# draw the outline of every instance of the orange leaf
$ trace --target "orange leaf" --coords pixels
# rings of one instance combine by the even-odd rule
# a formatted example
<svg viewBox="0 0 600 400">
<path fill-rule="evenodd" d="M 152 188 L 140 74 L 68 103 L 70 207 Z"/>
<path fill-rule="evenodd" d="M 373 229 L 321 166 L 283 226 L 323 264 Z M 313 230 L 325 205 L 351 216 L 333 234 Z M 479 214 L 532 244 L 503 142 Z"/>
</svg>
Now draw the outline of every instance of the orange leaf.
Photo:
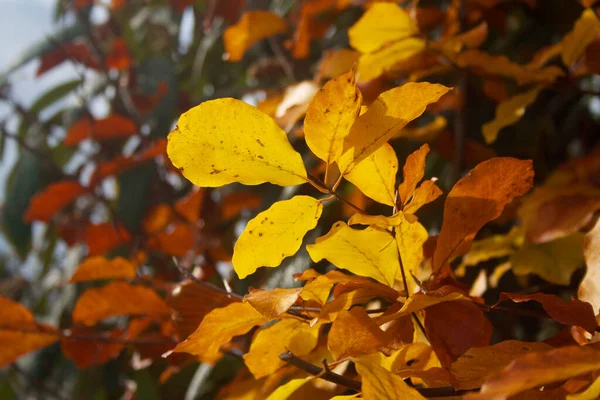
<svg viewBox="0 0 600 400">
<path fill-rule="evenodd" d="M 167 305 L 162 298 L 157 295 L 155 291 L 146 287 L 133 285 L 119 281 L 114 281 L 103 287 L 88 289 L 80 296 L 73 310 L 72 317 L 74 322 L 81 323 L 88 326 L 92 326 L 103 319 L 115 316 L 124 315 L 139 315 L 146 314 L 157 317 L 164 317 L 169 315 L 170 311 Z"/>
<path fill-rule="evenodd" d="M 251 291 L 248 295 L 244 296 L 244 301 L 250 304 L 253 308 L 264 316 L 269 319 L 275 319 L 290 308 L 298 299 L 303 288 L 285 289 L 277 288 L 272 290 L 264 290 L 256 289 Z"/>
<path fill-rule="evenodd" d="M 579 286 L 578 297 L 583 301 L 589 302 L 592 306 L 594 314 L 598 315 L 600 312 L 600 221 L 596 223 L 593 229 L 586 234 L 584 242 L 584 252 L 587 268 L 586 273 Z"/>
<path fill-rule="evenodd" d="M 158 233 L 149 240 L 149 246 L 152 248 L 158 249 L 167 254 L 178 257 L 184 256 L 188 252 L 194 248 L 197 235 L 196 233 L 197 229 L 187 223 L 175 223 L 167 228 L 166 230 Z"/>
<path fill-rule="evenodd" d="M 143 221 L 142 226 L 144 232 L 150 235 L 159 233 L 165 229 L 174 218 L 174 214 L 172 209 L 169 205 L 165 204 L 158 204 L 150 209 L 147 214 Z"/>
<path fill-rule="evenodd" d="M 127 138 L 137 133 L 137 127 L 133 121 L 125 117 L 113 114 L 105 118 L 92 121 L 86 116 L 76 121 L 69 129 L 63 143 L 66 146 L 74 146 L 87 139 L 91 139 L 100 141 Z"/>
<path fill-rule="evenodd" d="M 499 300 L 497 304 L 507 300 L 511 300 L 516 303 L 535 301 L 540 303 L 549 316 L 561 324 L 568 325 L 580 326 L 589 332 L 593 334 L 597 327 L 594 310 L 590 304 L 576 299 L 571 299 L 570 301 L 566 301 L 555 295 L 540 293 L 527 294 L 509 293 L 501 292 Z"/>
<path fill-rule="evenodd" d="M 78 183 L 74 181 L 60 181 L 48 185 L 45 190 L 37 194 L 32 198 L 24 218 L 26 222 L 30 222 L 36 220 L 47 222 L 51 220 L 54 215 L 63 208 L 72 203 L 78 197 L 86 193 L 88 189 L 82 186 Z"/>
<path fill-rule="evenodd" d="M 531 161 L 524 161 L 507 157 L 490 159 L 478 165 L 454 185 L 445 202 L 442 228 L 437 243 L 432 262 L 433 271 L 436 272 L 454 256 L 467 250 L 477 232 L 488 222 L 500 216 L 505 206 L 515 198 L 525 193 L 532 187 L 534 173 Z"/>
<path fill-rule="evenodd" d="M 256 209 L 260 206 L 262 199 L 260 195 L 254 192 L 246 191 L 237 191 L 225 195 L 221 203 L 221 215 L 223 219 L 229 219 L 238 215 L 243 210 L 250 209 Z"/>
<path fill-rule="evenodd" d="M 235 336 L 243 335 L 255 326 L 262 325 L 269 321 L 264 317 L 249 304 L 245 303 L 235 302 L 225 307 L 216 309 L 210 312 L 202 321 L 197 330 L 184 341 L 178 344 L 173 351 L 176 352 L 185 352 L 198 356 L 203 362 L 212 363 L 216 362 L 220 357 L 220 350 L 221 346 L 227 343 Z"/>
<path fill-rule="evenodd" d="M 131 57 L 128 50 L 126 42 L 123 38 L 119 37 L 113 41 L 110 51 L 106 56 L 106 63 L 107 67 L 112 68 L 119 70 L 125 70 L 129 68 L 131 63 Z"/>
<path fill-rule="evenodd" d="M 479 393 L 465 396 L 466 400 L 504 400 L 528 389 L 536 388 L 550 383 L 564 381 L 570 378 L 600 369 L 600 352 L 588 346 L 581 347 L 577 346 L 569 346 L 542 352 L 528 354 L 513 361 L 501 371 L 487 377 Z"/>
<path fill-rule="evenodd" d="M 196 330 L 206 315 L 215 309 L 227 306 L 236 300 L 223 292 L 205 287 L 191 281 L 187 281 L 176 286 L 167 296 L 166 301 L 168 305 L 172 310 L 171 318 L 181 339 L 187 337 Z"/>
<path fill-rule="evenodd" d="M 87 243 L 89 256 L 93 256 L 101 254 L 114 248 L 122 244 L 128 243 L 131 239 L 130 235 L 122 226 L 116 227 L 112 222 L 105 222 L 107 223 L 93 224 L 88 225 L 85 230 L 85 242 Z"/>
<path fill-rule="evenodd" d="M 190 222 L 195 224 L 198 220 L 200 216 L 201 209 L 204 197 L 204 189 L 202 188 L 194 187 L 187 195 L 179 199 L 175 203 L 174 208 L 180 215 L 185 217 Z"/>
<path fill-rule="evenodd" d="M 23 355 L 47 346 L 58 340 L 58 333 L 55 328 L 50 327 L 37 324 L 32 313 L 20 304 L 4 297 L 0 297 L 0 368 L 16 360 Z"/>
<path fill-rule="evenodd" d="M 429 148 L 428 144 L 423 144 L 419 149 L 408 156 L 403 168 L 403 175 L 404 179 L 398 188 L 398 193 L 401 203 L 406 204 L 412 197 L 418 184 L 424 178 L 425 162 L 426 157 L 429 152 Z"/>
<path fill-rule="evenodd" d="M 334 322 L 328 335 L 328 347 L 336 361 L 341 358 L 371 354 L 376 353 L 392 339 L 388 334 L 381 330 L 362 307 L 354 307 L 348 311 L 341 311 Z"/>
<path fill-rule="evenodd" d="M 452 365 L 451 370 L 456 382 L 454 385 L 457 390 L 466 390 L 479 388 L 483 383 L 486 377 L 501 370 L 508 365 L 514 360 L 526 354 L 533 352 L 546 351 L 553 348 L 545 343 L 533 342 L 523 342 L 515 340 L 508 340 L 491 346 L 483 347 L 478 347 L 470 349 L 456 361 Z"/>
<path fill-rule="evenodd" d="M 129 260 L 119 257 L 109 260 L 102 256 L 96 256 L 85 259 L 78 267 L 69 282 L 78 282 L 104 279 L 135 278 L 136 274 L 136 267 Z"/>
<path fill-rule="evenodd" d="M 240 61 L 243 57 L 245 51 L 261 40 L 282 32 L 286 31 L 286 24 L 283 18 L 271 12 L 265 11 L 258 10 L 254 11 L 249 11 L 244 13 L 236 25 L 231 26 L 226 29 L 223 35 L 226 50 L 229 55 L 229 61 Z"/>
</svg>

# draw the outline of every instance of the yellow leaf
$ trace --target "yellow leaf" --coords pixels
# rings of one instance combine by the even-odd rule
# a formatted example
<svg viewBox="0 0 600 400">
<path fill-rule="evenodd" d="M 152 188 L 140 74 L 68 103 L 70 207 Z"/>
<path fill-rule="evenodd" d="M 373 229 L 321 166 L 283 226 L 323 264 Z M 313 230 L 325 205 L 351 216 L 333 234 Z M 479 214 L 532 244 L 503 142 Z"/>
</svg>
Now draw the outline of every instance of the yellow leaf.
<svg viewBox="0 0 600 400">
<path fill-rule="evenodd" d="M 532 187 L 534 174 L 531 161 L 505 157 L 498 157 L 482 162 L 456 183 L 448 195 L 444 205 L 443 223 L 432 261 L 432 268 L 435 273 L 455 255 L 464 253 L 468 250 L 475 235 L 486 223 L 500 216 L 505 206 L 515 198 L 524 194 Z"/>
<path fill-rule="evenodd" d="M 255 326 L 268 322 L 268 319 L 263 316 L 248 303 L 236 302 L 222 308 L 215 309 L 208 314 L 202 321 L 197 330 L 184 341 L 178 344 L 173 351 L 176 352 L 185 352 L 199 357 L 203 362 L 212 363 L 216 362 L 220 357 L 220 350 L 221 346 L 229 342 L 234 336 L 238 336 L 246 333 Z"/>
<path fill-rule="evenodd" d="M 358 287 L 354 290 L 348 291 L 338 294 L 335 298 L 324 305 L 319 315 L 318 320 L 322 322 L 327 322 L 334 321 L 342 310 L 346 310 L 354 305 L 367 303 L 374 298 L 383 298 L 394 302 L 400 294 L 388 286 L 378 283 L 370 281 L 365 282 L 360 282 Z"/>
<path fill-rule="evenodd" d="M 356 164 L 354 168 L 343 176 L 355 186 L 364 194 L 377 202 L 394 207 L 395 193 L 394 187 L 396 182 L 396 176 L 398 168 L 398 162 L 396 154 L 391 145 L 386 143 L 368 157 Z"/>
<path fill-rule="evenodd" d="M 392 244 L 393 239 L 390 233 L 370 227 L 364 230 L 354 230 L 341 221 L 334 224 L 329 233 L 317 239 L 315 244 L 306 247 L 314 263 L 326 259 L 339 268 L 345 269 L 357 275 L 369 277 L 392 287 L 397 272 L 399 268 L 397 248 Z"/>
<path fill-rule="evenodd" d="M 256 108 L 239 100 L 228 98 L 224 98 L 205 102 L 191 109 L 180 117 L 176 129 L 169 134 L 168 139 L 167 152 L 174 166 L 180 169 L 183 175 L 196 185 L 206 187 L 216 187 L 235 182 L 252 185 L 268 182 L 283 186 L 296 185 L 306 183 L 306 171 L 300 154 L 293 149 L 284 131 L 276 125 L 272 119 Z"/>
<path fill-rule="evenodd" d="M 574 271 L 582 266 L 584 262 L 583 250 L 584 240 L 584 233 L 578 232 L 570 236 L 539 244 L 529 244 L 524 247 L 512 255 L 510 260 L 513 273 L 517 275 L 526 275 L 530 273 L 536 274 L 549 282 L 561 285 L 568 285 Z"/>
<path fill-rule="evenodd" d="M 170 310 L 162 298 L 152 289 L 142 286 L 132 285 L 125 282 L 118 281 L 114 281 L 103 287 L 87 289 L 78 299 L 73 310 L 72 317 L 74 322 L 82 323 L 88 326 L 94 325 L 101 320 L 107 318 L 120 315 L 137 315 L 146 314 L 161 317 L 165 317 L 170 314 Z"/>
<path fill-rule="evenodd" d="M 391 340 L 390 335 L 383 331 L 377 326 L 362 307 L 354 307 L 348 311 L 341 311 L 333 323 L 330 331 L 328 335 L 328 347 L 335 360 L 342 358 L 371 354 L 376 353 Z"/>
<path fill-rule="evenodd" d="M 408 214 L 413 214 L 419 210 L 422 206 L 431 202 L 435 200 L 443 194 L 442 190 L 437 186 L 433 180 L 426 180 L 414 191 L 412 199 L 404 208 L 404 212 Z"/>
<path fill-rule="evenodd" d="M 566 396 L 566 400 L 597 400 L 600 396 L 600 377 L 598 377 L 587 389 L 582 392 L 576 394 L 568 395 Z"/>
<path fill-rule="evenodd" d="M 580 58 L 587 46 L 593 41 L 600 30 L 600 22 L 592 9 L 585 9 L 575 24 L 572 31 L 565 36 L 562 42 L 562 48 L 561 57 L 564 64 L 569 67 Z"/>
<path fill-rule="evenodd" d="M 279 358 L 279 354 L 289 351 L 296 356 L 302 356 L 311 352 L 317 345 L 319 333 L 319 326 L 311 327 L 307 322 L 292 318 L 287 318 L 265 328 L 260 329 L 253 340 L 248 353 L 244 356 L 245 364 L 256 379 L 269 375 L 273 373 L 286 364 L 286 363 Z"/>
<path fill-rule="evenodd" d="M 416 38 L 408 38 L 390 44 L 375 52 L 362 54 L 359 58 L 357 68 L 358 78 L 358 82 L 365 82 L 376 78 L 387 72 L 391 72 L 397 64 L 415 54 L 425 49 L 425 43 L 422 39 Z"/>
<path fill-rule="evenodd" d="M 382 316 L 375 318 L 376 323 L 380 325 L 393 320 L 397 319 L 438 304 L 453 301 L 465 301 L 472 302 L 469 298 L 458 292 L 453 292 L 441 296 L 433 292 L 435 294 L 429 294 L 417 293 L 409 297 L 400 310 L 392 314 Z"/>
<path fill-rule="evenodd" d="M 351 49 L 346 49 L 342 48 L 342 49 L 329 50 L 325 51 L 323 56 L 319 64 L 318 71 L 316 75 L 316 80 L 320 81 L 324 79 L 329 79 L 338 77 L 353 68 L 358 59 L 359 53 Z"/>
<path fill-rule="evenodd" d="M 318 277 L 305 285 L 302 289 L 300 296 L 304 301 L 314 301 L 321 305 L 325 304 L 328 298 L 332 288 L 334 284 L 328 277 L 324 276 L 318 276 Z"/>
<path fill-rule="evenodd" d="M 260 213 L 249 222 L 235 244 L 232 262 L 236 272 L 241 279 L 253 273 L 260 267 L 278 267 L 283 259 L 296 253 L 302 244 L 302 239 L 307 232 L 315 227 L 321 215 L 323 206 L 321 202 L 310 196 L 295 196 L 290 199 L 274 203 L 268 210 Z"/>
<path fill-rule="evenodd" d="M 271 319 L 275 319 L 280 315 L 285 312 L 295 303 L 303 289 L 301 288 L 287 289 L 278 288 L 271 290 L 264 290 L 256 289 L 251 291 L 248 295 L 244 296 L 244 300 L 253 306 L 258 311 L 267 318 Z"/>
<path fill-rule="evenodd" d="M 429 104 L 436 102 L 439 98 L 451 89 L 442 85 L 423 82 L 416 83 L 412 82 L 382 93 L 364 113 L 357 119 L 344 143 L 344 151 L 338 163 L 341 172 L 347 173 L 358 163 L 366 158 L 394 136 L 399 131 L 411 121 L 420 116 Z"/>
<path fill-rule="evenodd" d="M 381 2 L 373 4 L 363 15 L 348 31 L 349 42 L 351 46 L 362 53 L 370 53 L 377 50 L 389 42 L 400 40 L 419 33 L 417 25 L 406 11 L 394 3 Z"/>
<path fill-rule="evenodd" d="M 408 156 L 403 167 L 403 181 L 398 188 L 398 193 L 401 204 L 407 204 L 413 195 L 418 184 L 424 178 L 426 157 L 430 150 L 428 144 L 424 144 L 417 150 Z"/>
<path fill-rule="evenodd" d="M 402 261 L 407 281 L 407 286 L 409 291 L 408 295 L 414 293 L 417 285 L 414 279 L 410 275 L 419 276 L 418 270 L 421 262 L 424 258 L 423 247 L 428 238 L 428 231 L 417 221 L 411 221 L 403 216 L 396 228 L 396 241 L 400 258 Z"/>
<path fill-rule="evenodd" d="M 494 120 L 484 124 L 482 128 L 482 133 L 487 144 L 495 142 L 500 130 L 505 127 L 513 124 L 520 120 L 524 114 L 527 107 L 535 101 L 539 93 L 544 87 L 542 86 L 537 86 L 530 90 L 507 99 L 502 102 L 497 106 Z"/>
<path fill-rule="evenodd" d="M 289 381 L 283 385 L 277 388 L 266 400 L 286 400 L 297 390 L 312 379 L 312 376 L 304 379 L 294 379 Z"/>
<path fill-rule="evenodd" d="M 403 220 L 407 218 L 413 221 L 417 220 L 415 216 L 405 215 L 401 212 L 399 212 L 389 217 L 380 215 L 371 215 L 356 213 L 349 219 L 348 224 L 351 225 L 359 224 L 362 225 L 372 225 L 382 229 L 390 230 L 391 228 L 400 224 Z"/>
<path fill-rule="evenodd" d="M 337 160 L 343 151 L 343 143 L 359 113 L 362 101 L 362 95 L 356 86 L 354 68 L 351 71 L 328 82 L 314 97 L 307 109 L 304 124 L 304 132 L 307 145 L 316 156 L 329 164 Z"/>
<path fill-rule="evenodd" d="M 237 23 L 227 28 L 223 34 L 225 48 L 229 56 L 229 61 L 241 61 L 246 50 L 259 41 L 263 39 L 285 31 L 286 29 L 286 24 L 283 18 L 271 12 L 259 10 L 245 12 Z"/>
<path fill-rule="evenodd" d="M 503 257 L 513 254 L 517 249 L 523 245 L 524 237 L 523 231 L 518 227 L 513 227 L 510 232 L 504 234 L 494 235 L 481 240 L 475 241 L 469 251 L 462 257 L 461 267 L 465 267 L 474 266 L 480 263 L 491 259 Z"/>
<path fill-rule="evenodd" d="M 362 357 L 354 360 L 357 372 L 362 376 L 362 388 L 363 398 L 367 400 L 387 400 L 391 399 L 416 400 L 424 400 L 425 398 L 419 394 L 417 390 L 409 386 L 405 383 L 403 378 L 390 372 L 383 367 L 377 364 L 374 360 L 367 357 Z"/>
</svg>

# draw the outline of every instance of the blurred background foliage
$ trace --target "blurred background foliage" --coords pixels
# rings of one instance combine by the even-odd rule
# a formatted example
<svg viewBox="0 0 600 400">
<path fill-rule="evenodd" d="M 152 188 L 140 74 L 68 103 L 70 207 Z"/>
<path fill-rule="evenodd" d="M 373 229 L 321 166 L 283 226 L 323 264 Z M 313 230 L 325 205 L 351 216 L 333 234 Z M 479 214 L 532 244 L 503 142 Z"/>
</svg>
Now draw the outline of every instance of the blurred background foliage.
<svg viewBox="0 0 600 400">
<path fill-rule="evenodd" d="M 304 249 L 277 269 L 261 270 L 243 282 L 236 278 L 229 263 L 233 244 L 247 220 L 279 199 L 291 197 L 298 189 L 266 185 L 195 190 L 170 164 L 164 153 L 165 139 L 181 113 L 206 100 L 223 97 L 241 98 L 276 116 L 316 176 L 322 172 L 302 140 L 301 117 L 311 95 L 330 75 L 324 63 L 331 51 L 349 47 L 348 30 L 358 19 L 368 1 L 219 0 L 56 0 L 56 31 L 22 52 L 0 76 L 0 101 L 9 111 L 0 123 L 0 155 L 15 160 L 5 184 L 1 220 L 3 244 L 0 255 L 0 294 L 28 306 L 40 321 L 65 329 L 72 327 L 71 315 L 77 296 L 97 283 L 65 284 L 85 255 L 109 255 L 142 260 L 135 280 L 165 293 L 185 277 L 180 269 L 193 270 L 200 278 L 222 287 L 225 281 L 238 293 L 246 293 L 249 287 L 289 287 L 296 284 L 291 276 L 312 264 Z M 453 95 L 410 127 L 430 130 L 417 140 L 397 139 L 392 142 L 401 166 L 407 156 L 426 140 L 434 150 L 428 160 L 426 177 L 436 177 L 446 193 L 462 174 L 479 162 L 495 155 L 534 159 L 537 183 L 542 183 L 559 165 L 592 152 L 600 126 L 600 83 L 591 56 L 586 75 L 565 74 L 543 90 L 518 122 L 504 129 L 492 146 L 485 145 L 480 127 L 492 119 L 499 102 L 523 90 L 514 80 L 474 72 L 468 68 L 449 68 L 422 78 L 456 87 Z M 157 349 L 146 349 L 154 362 L 139 361 L 145 350 L 134 344 L 108 361 L 78 368 L 56 343 L 0 371 L 0 398 L 102 399 L 123 398 L 214 398 L 222 387 L 232 381 L 244 363 L 228 355 L 213 368 L 188 361 L 173 366 L 156 355 Z M 423 32 L 432 40 L 444 34 L 450 11 L 459 14 L 460 31 L 466 31 L 485 21 L 489 32 L 480 50 L 523 64 L 530 62 L 539 50 L 560 41 L 581 15 L 583 4 L 574 0 L 423 0 L 399 2 L 404 7 L 418 6 L 416 15 Z M 226 28 L 236 23 L 245 10 L 269 10 L 287 19 L 287 31 L 251 46 L 239 62 L 228 61 L 222 36 Z M 64 62 L 73 64 L 77 77 L 40 92 L 30 105 L 17 102 L 13 86 L 19 69 L 34 62 L 40 77 Z M 556 284 L 535 276 L 503 275 L 496 288 L 488 288 L 484 297 L 493 302 L 500 291 L 517 291 L 527 287 L 571 298 L 583 274 L 578 268 L 568 284 Z M 544 321 L 504 316 L 495 322 L 495 342 L 509 338 L 539 340 L 557 333 L 558 326 Z M 381 91 L 402 84 L 416 72 L 408 67 L 360 84 L 366 99 L 372 101 Z M 326 206 L 320 224 L 305 240 L 311 243 L 336 221 L 347 218 L 354 211 L 339 203 Z M 419 211 L 419 218 L 434 235 L 441 228 L 442 198 Z M 348 185 L 340 189 L 347 197 L 373 214 L 389 212 Z M 316 6 L 305 55 L 300 40 L 305 4 Z M 485 228 L 480 237 L 509 232 L 515 206 L 506 217 Z M 32 211 L 32 199 L 58 182 L 72 182 L 78 187 L 56 188 Z M 470 286 L 480 270 L 470 268 L 460 280 Z M 117 317 L 99 328 L 109 330 L 124 326 Z M 60 202 L 60 212 L 44 215 L 45 205 Z M 439 129 L 430 129 L 439 116 L 445 121 Z M 322 272 L 328 265 L 316 265 Z"/>
</svg>

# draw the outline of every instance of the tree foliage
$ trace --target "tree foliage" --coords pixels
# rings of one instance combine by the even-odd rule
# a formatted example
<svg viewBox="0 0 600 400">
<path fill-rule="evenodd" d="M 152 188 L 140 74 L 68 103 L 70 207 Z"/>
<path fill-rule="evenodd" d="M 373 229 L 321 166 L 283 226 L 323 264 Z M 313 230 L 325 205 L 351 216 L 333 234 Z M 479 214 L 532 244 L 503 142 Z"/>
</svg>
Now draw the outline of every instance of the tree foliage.
<svg viewBox="0 0 600 400">
<path fill-rule="evenodd" d="M 7 184 L 1 223 L 7 245 L 0 271 L 0 393 L 7 398 L 38 397 L 257 399 L 412 399 L 453 397 L 469 399 L 547 398 L 592 399 L 600 397 L 600 281 L 600 221 L 598 88 L 600 28 L 596 1 L 477 0 L 365 1 L 348 0 L 264 1 L 228 0 L 92 1 L 57 1 L 56 16 L 67 26 L 28 51 L 1 75 L 1 100 L 14 112 L 1 124 L 1 138 L 19 155 Z M 60 83 L 29 104 L 19 103 L 13 73 L 34 59 L 40 79 L 65 62 L 79 73 L 77 80 Z M 100 22 L 93 16 L 101 10 L 109 17 Z"/>
</svg>

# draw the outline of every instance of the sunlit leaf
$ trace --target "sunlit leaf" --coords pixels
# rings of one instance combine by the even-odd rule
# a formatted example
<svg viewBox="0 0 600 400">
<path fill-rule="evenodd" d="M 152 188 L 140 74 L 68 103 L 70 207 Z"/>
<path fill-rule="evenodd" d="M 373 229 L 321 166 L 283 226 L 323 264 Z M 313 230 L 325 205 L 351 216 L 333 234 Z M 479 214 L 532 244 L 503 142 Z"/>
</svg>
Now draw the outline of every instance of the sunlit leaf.
<svg viewBox="0 0 600 400">
<path fill-rule="evenodd" d="M 296 196 L 291 199 L 274 203 L 269 209 L 259 214 L 250 221 L 236 242 L 232 261 L 236 272 L 241 279 L 255 272 L 258 267 L 278 267 L 283 259 L 295 254 L 302 244 L 302 239 L 307 232 L 315 227 L 321 215 L 323 206 L 321 202 L 312 197 L 306 196 Z"/>
<path fill-rule="evenodd" d="M 215 187 L 234 182 L 252 185 L 268 182 L 284 186 L 306 183 L 306 172 L 300 155 L 291 146 L 284 131 L 279 128 L 269 117 L 257 109 L 241 101 L 229 98 L 205 102 L 183 114 L 180 118 L 176 129 L 169 134 L 167 152 L 173 164 L 193 183 L 199 186 Z"/>
<path fill-rule="evenodd" d="M 184 341 L 178 344 L 173 351 L 176 352 L 185 352 L 198 356 L 203 362 L 214 363 L 220 358 L 220 350 L 221 346 L 227 343 L 235 336 L 246 334 L 253 326 L 262 325 L 269 321 L 264 317 L 249 304 L 237 302 L 222 308 L 213 309 L 202 321 L 197 330 Z"/>
<path fill-rule="evenodd" d="M 400 258 L 402 261 L 407 281 L 406 284 L 410 294 L 414 293 L 417 287 L 416 281 L 411 276 L 419 276 L 418 270 L 420 265 L 424 258 L 423 247 L 429 236 L 427 230 L 417 221 L 411 221 L 404 216 L 396 227 L 395 236 Z"/>
<path fill-rule="evenodd" d="M 94 325 L 98 322 L 106 318 L 121 315 L 147 315 L 159 317 L 165 317 L 169 315 L 170 311 L 167 305 L 162 298 L 158 296 L 154 290 L 141 286 L 132 285 L 124 282 L 114 281 L 105 286 L 97 288 L 91 288 L 85 291 L 78 299 L 73 310 L 72 317 L 74 322 L 81 323 L 88 326 Z"/>
<path fill-rule="evenodd" d="M 429 152 L 429 146 L 425 144 L 408 156 L 403 167 L 403 181 L 398 188 L 398 193 L 401 204 L 407 204 L 413 195 L 417 186 L 424 176 L 425 170 L 425 161 L 426 157 Z"/>
<path fill-rule="evenodd" d="M 500 216 L 505 206 L 515 198 L 527 192 L 533 184 L 533 170 L 531 161 L 523 161 L 513 158 L 493 158 L 478 165 L 454 185 L 445 202 L 442 228 L 437 243 L 432 264 L 435 273 L 456 254 L 463 253 L 468 249 L 476 233 L 488 222 Z"/>
<path fill-rule="evenodd" d="M 351 71 L 329 82 L 317 93 L 309 104 L 304 122 L 304 132 L 307 145 L 316 156 L 329 164 L 336 162 L 342 153 L 344 139 L 348 135 L 353 124 L 358 115 L 362 101 L 362 95 L 356 86 L 354 68 Z"/>
<path fill-rule="evenodd" d="M 368 53 L 362 54 L 359 58 L 357 68 L 358 78 L 358 82 L 366 82 L 376 78 L 388 72 L 393 72 L 396 65 L 425 49 L 425 42 L 419 38 L 407 38 L 390 44 L 372 53 Z"/>
<path fill-rule="evenodd" d="M 585 9 L 575 24 L 572 31 L 565 36 L 562 42 L 562 48 L 561 57 L 564 64 L 569 68 L 582 55 L 585 49 L 594 39 L 600 31 L 600 22 L 595 12 L 591 9 Z"/>
<path fill-rule="evenodd" d="M 96 256 L 85 259 L 77 268 L 70 280 L 70 282 L 79 282 L 92 280 L 111 279 L 116 279 L 135 278 L 136 274 L 136 266 L 128 260 L 121 257 L 116 257 L 110 260 L 109 260 L 102 256 Z"/>
<path fill-rule="evenodd" d="M 307 249 L 312 260 L 316 262 L 326 259 L 339 268 L 345 269 L 357 275 L 369 277 L 391 286 L 399 268 L 397 249 L 392 236 L 387 232 L 376 229 L 370 227 L 364 230 L 356 230 L 351 228 L 343 222 L 337 222 L 331 229 L 329 233 L 317 239 L 315 244 L 308 245 Z"/>
<path fill-rule="evenodd" d="M 277 388 L 266 400 L 285 400 L 289 398 L 293 393 L 305 384 L 312 378 L 311 377 L 304 379 L 293 379 L 282 385 Z"/>
<path fill-rule="evenodd" d="M 420 400 L 425 399 L 416 389 L 409 386 L 401 377 L 390 372 L 378 364 L 368 357 L 364 357 L 354 360 L 357 372 L 362 376 L 362 388 L 363 398 L 371 400 L 401 399 L 412 400 Z"/>
<path fill-rule="evenodd" d="M 586 234 L 584 244 L 584 252 L 587 269 L 586 273 L 579 286 L 578 295 L 579 299 L 587 302 L 592 305 L 594 314 L 600 314 L 600 221 L 596 223 L 593 229 Z"/>
<path fill-rule="evenodd" d="M 600 377 L 598 377 L 587 389 L 582 392 L 575 394 L 566 396 L 566 400 L 594 400 L 600 398 Z"/>
<path fill-rule="evenodd" d="M 277 288 L 270 290 L 264 290 L 256 289 L 251 291 L 248 295 L 244 296 L 244 301 L 248 302 L 256 310 L 269 319 L 275 319 L 290 308 L 298 299 L 303 289 L 302 288 L 286 289 Z"/>
<path fill-rule="evenodd" d="M 285 31 L 286 27 L 285 20 L 279 16 L 271 12 L 259 10 L 245 12 L 237 23 L 227 28 L 223 34 L 225 48 L 229 56 L 229 61 L 240 61 L 243 57 L 245 51 L 259 41 L 263 39 Z"/>
<path fill-rule="evenodd" d="M 443 194 L 442 190 L 437 186 L 433 180 L 424 180 L 421 184 L 414 192 L 412 198 L 408 204 L 404 208 L 404 212 L 409 214 L 413 214 L 417 212 L 421 207 L 434 201 L 438 198 Z"/>
</svg>

